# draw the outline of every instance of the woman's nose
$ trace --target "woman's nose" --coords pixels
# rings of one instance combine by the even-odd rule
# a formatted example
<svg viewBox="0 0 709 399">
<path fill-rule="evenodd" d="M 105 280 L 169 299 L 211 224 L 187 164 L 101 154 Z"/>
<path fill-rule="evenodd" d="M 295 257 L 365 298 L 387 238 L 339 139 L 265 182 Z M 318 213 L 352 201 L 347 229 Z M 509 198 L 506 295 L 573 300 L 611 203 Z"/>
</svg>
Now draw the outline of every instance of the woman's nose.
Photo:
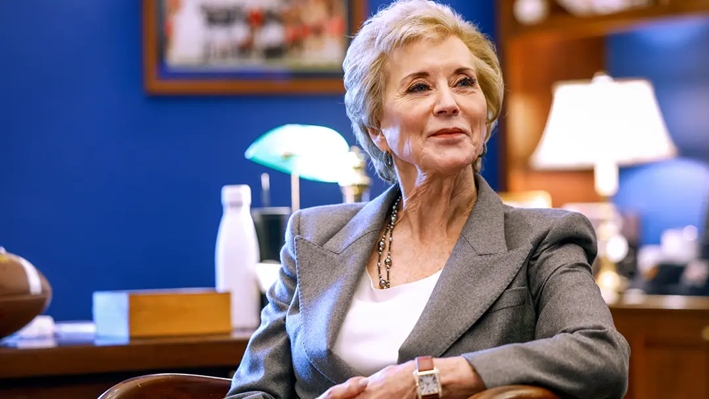
<svg viewBox="0 0 709 399">
<path fill-rule="evenodd" d="M 459 107 L 455 98 L 454 94 L 450 88 L 446 86 L 443 88 L 438 90 L 437 93 L 436 103 L 434 109 L 434 114 L 439 115 L 457 115 L 460 111 Z"/>
</svg>

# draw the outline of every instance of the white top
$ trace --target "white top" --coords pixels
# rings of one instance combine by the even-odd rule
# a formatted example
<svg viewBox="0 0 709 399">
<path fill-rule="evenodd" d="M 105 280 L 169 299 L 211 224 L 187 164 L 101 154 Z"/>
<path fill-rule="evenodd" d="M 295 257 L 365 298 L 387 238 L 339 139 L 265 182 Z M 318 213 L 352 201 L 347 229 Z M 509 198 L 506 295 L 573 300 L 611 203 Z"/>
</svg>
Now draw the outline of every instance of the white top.
<svg viewBox="0 0 709 399">
<path fill-rule="evenodd" d="M 383 368 L 397 363 L 399 348 L 410 334 L 421 315 L 426 304 L 439 278 L 441 271 L 421 280 L 383 290 L 374 288 L 369 274 L 365 271 L 360 279 L 351 304 L 332 351 L 365 377 L 377 372 Z"/>
</svg>

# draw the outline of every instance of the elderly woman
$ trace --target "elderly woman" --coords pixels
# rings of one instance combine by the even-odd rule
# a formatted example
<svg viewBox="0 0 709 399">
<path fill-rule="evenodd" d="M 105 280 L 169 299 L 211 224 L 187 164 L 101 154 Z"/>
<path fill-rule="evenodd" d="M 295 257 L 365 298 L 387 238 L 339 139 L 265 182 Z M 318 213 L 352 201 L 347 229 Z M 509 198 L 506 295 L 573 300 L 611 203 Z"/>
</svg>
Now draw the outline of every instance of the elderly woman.
<svg viewBox="0 0 709 399">
<path fill-rule="evenodd" d="M 344 62 L 347 112 L 359 142 L 369 154 L 380 177 L 393 185 L 383 194 L 367 204 L 346 204 L 305 209 L 292 215 L 286 237 L 279 280 L 270 289 L 260 328 L 253 335 L 233 382 L 228 398 L 464 398 L 490 387 L 513 384 L 530 384 L 548 388 L 562 395 L 580 398 L 622 398 L 627 388 L 629 349 L 623 337 L 615 330 L 611 315 L 594 281 L 589 265 L 597 254 L 593 227 L 582 215 L 556 210 L 530 210 L 507 207 L 478 173 L 489 136 L 500 113 L 504 89 L 499 64 L 492 45 L 475 27 L 444 5 L 424 0 L 398 1 L 369 18 L 352 42 Z"/>
</svg>

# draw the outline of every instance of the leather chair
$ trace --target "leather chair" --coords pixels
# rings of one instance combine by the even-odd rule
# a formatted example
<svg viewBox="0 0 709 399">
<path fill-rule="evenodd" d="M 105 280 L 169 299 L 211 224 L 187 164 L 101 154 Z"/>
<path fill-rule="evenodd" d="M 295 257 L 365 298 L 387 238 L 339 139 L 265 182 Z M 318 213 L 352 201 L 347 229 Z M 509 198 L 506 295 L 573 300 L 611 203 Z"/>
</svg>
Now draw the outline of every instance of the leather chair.
<svg viewBox="0 0 709 399">
<path fill-rule="evenodd" d="M 98 399 L 223 399 L 229 389 L 231 380 L 226 378 L 222 378 L 185 374 L 153 374 L 129 379 L 114 386 L 101 395 Z M 537 387 L 517 385 L 501 387 L 490 389 L 470 397 L 469 399 L 561 399 L 556 395 L 545 389 Z"/>
</svg>

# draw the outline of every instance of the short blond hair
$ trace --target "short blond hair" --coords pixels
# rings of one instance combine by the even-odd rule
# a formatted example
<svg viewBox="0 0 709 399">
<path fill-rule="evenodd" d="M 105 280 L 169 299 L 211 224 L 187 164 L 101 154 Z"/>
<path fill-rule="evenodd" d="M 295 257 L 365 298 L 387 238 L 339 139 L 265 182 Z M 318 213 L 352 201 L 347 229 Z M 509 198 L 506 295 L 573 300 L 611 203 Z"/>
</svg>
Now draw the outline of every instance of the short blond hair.
<svg viewBox="0 0 709 399">
<path fill-rule="evenodd" d="M 385 161 L 386 154 L 375 145 L 368 133 L 368 128 L 379 130 L 385 88 L 387 57 L 391 52 L 412 43 L 425 39 L 442 40 L 451 36 L 460 38 L 476 58 L 476 71 L 479 84 L 486 99 L 488 113 L 483 153 L 472 165 L 476 173 L 480 171 L 487 144 L 501 111 L 504 87 L 501 69 L 494 44 L 471 23 L 467 21 L 448 6 L 428 0 L 397 0 L 368 19 L 353 39 L 343 61 L 346 111 L 358 142 L 368 154 L 379 176 L 387 182 L 394 183 L 398 180 L 393 167 Z"/>
</svg>

